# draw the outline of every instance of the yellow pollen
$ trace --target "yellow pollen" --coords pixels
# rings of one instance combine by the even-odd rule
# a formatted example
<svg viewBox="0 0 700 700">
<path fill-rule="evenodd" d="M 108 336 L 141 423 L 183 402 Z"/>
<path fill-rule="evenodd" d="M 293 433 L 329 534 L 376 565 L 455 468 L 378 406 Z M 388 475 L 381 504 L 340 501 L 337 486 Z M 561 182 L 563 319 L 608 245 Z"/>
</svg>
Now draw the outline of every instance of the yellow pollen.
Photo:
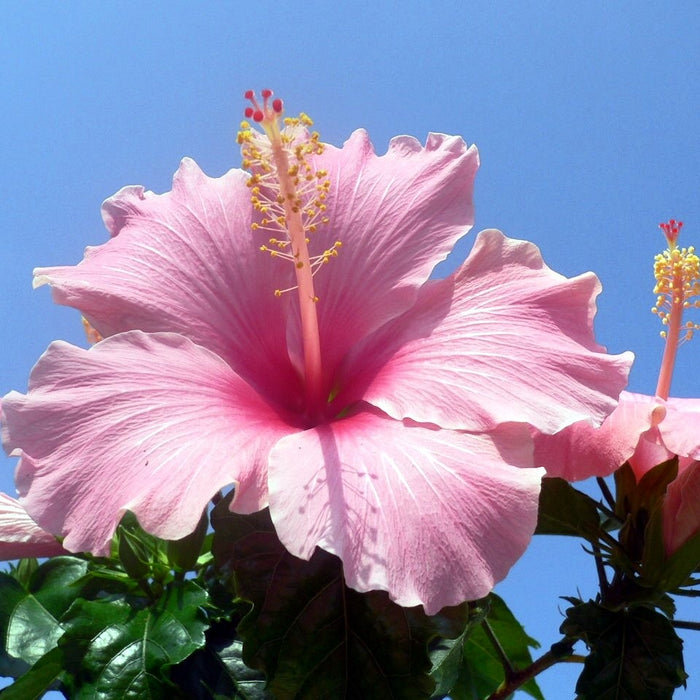
<svg viewBox="0 0 700 700">
<path fill-rule="evenodd" d="M 85 317 L 82 317 L 82 323 L 84 330 L 86 334 L 87 341 L 91 346 L 103 340 L 103 336 L 93 327 Z"/>
<path fill-rule="evenodd" d="M 656 281 L 654 292 L 657 296 L 656 304 L 651 311 L 658 316 L 664 326 L 668 327 L 672 314 L 675 318 L 687 310 L 693 308 L 700 308 L 700 259 L 696 253 L 694 247 L 678 248 L 675 239 L 669 239 L 669 248 L 654 257 L 654 274 Z M 680 326 L 681 334 L 678 340 L 679 345 L 691 339 L 696 331 L 700 330 L 700 324 L 691 321 L 687 321 Z M 667 331 L 661 330 L 661 338 L 667 338 Z"/>
</svg>

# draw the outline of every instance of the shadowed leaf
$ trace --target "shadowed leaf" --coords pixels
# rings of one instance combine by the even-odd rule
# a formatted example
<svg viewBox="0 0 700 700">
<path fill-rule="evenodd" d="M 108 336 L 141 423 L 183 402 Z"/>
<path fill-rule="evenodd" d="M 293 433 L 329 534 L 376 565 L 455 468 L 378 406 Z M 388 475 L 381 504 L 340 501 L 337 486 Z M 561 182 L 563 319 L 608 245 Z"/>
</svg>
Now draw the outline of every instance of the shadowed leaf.
<svg viewBox="0 0 700 700">
<path fill-rule="evenodd" d="M 578 604 L 567 610 L 567 618 L 561 627 L 561 632 L 571 639 L 582 639 L 591 651 L 576 687 L 578 700 L 663 700 L 672 698 L 674 689 L 684 684 L 687 675 L 684 670 L 682 651 L 683 644 L 676 634 L 668 618 L 652 609 L 640 606 L 625 610 L 611 611 L 591 601 Z"/>
<path fill-rule="evenodd" d="M 568 482 L 559 478 L 543 478 L 540 495 L 538 519 L 536 534 L 564 535 L 579 536 L 590 541 L 597 542 L 600 531 L 600 517 L 594 500 L 585 494 L 572 487 Z"/>
<path fill-rule="evenodd" d="M 227 698 L 234 700 L 272 700 L 272 696 L 265 690 L 266 681 L 263 674 L 246 666 L 242 658 L 242 642 L 237 633 L 235 624 L 230 622 L 221 622 L 213 625 L 206 633 L 206 646 L 198 650 L 183 662 L 173 669 L 171 676 L 173 681 L 189 700 L 217 700 Z"/>
<path fill-rule="evenodd" d="M 244 517 L 230 512 L 226 501 L 222 501 L 211 515 L 215 533 L 213 549 L 217 565 L 230 573 L 238 595 L 252 602 L 253 607 L 238 628 L 243 642 L 243 659 L 247 665 L 265 671 L 270 692 L 276 699 L 357 698 L 379 697 L 406 700 L 428 697 L 434 688 L 426 644 L 439 633 L 458 635 L 466 622 L 466 606 L 449 609 L 430 619 L 418 608 L 405 609 L 391 602 L 387 594 L 379 591 L 362 594 L 345 587 L 340 559 L 318 549 L 308 563 L 289 554 L 278 540 L 267 511 Z"/>
</svg>

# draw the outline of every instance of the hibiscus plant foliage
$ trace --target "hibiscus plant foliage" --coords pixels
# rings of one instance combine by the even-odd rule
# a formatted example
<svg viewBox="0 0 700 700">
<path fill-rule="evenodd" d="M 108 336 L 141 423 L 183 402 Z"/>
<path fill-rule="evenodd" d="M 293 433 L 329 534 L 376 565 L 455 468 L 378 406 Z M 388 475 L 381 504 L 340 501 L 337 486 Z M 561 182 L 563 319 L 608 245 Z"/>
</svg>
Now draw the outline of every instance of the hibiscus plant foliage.
<svg viewBox="0 0 700 700">
<path fill-rule="evenodd" d="M 238 137 L 243 167 L 210 179 L 189 159 L 183 160 L 166 195 L 128 186 L 102 204 L 109 240 L 87 250 L 79 265 L 36 269 L 35 286 L 49 284 L 55 301 L 81 311 L 89 348 L 54 341 L 33 368 L 26 395 L 13 390 L 1 399 L 2 437 L 6 453 L 19 458 L 15 477 L 18 499 L 0 493 L 0 558 L 11 561 L 0 574 L 0 674 L 15 680 L 0 696 L 25 700 L 56 690 L 68 698 L 121 699 L 509 698 L 517 691 L 544 700 L 536 677 L 557 663 L 579 664 L 576 698 L 668 699 L 687 679 L 678 629 L 699 630 L 699 623 L 676 618 L 676 596 L 694 597 L 700 577 L 700 400 L 669 397 L 676 351 L 699 327 L 682 316 L 700 304 L 700 261 L 692 248 L 679 247 L 680 221 L 661 224 L 669 247 L 654 262 L 656 312 L 664 326 L 665 350 L 655 393 L 648 396 L 624 391 L 633 355 L 611 355 L 593 339 L 593 322 L 600 283 L 591 272 L 569 279 L 548 268 L 536 246 L 489 229 L 478 234 L 468 258 L 443 280 L 431 273 L 472 226 L 478 151 L 460 138 L 431 133 L 424 144 L 405 136 L 392 139 L 387 154 L 377 157 L 365 131 L 356 131 L 341 149 L 322 143 L 308 116 L 283 117 L 283 104 L 265 89 L 260 102 L 252 91 Z M 494 590 L 535 536 L 562 536 L 589 551 L 600 589 L 588 600 L 563 592 L 562 623 L 542 651 Z M 586 478 L 597 479 L 598 498 L 571 485 Z"/>
</svg>

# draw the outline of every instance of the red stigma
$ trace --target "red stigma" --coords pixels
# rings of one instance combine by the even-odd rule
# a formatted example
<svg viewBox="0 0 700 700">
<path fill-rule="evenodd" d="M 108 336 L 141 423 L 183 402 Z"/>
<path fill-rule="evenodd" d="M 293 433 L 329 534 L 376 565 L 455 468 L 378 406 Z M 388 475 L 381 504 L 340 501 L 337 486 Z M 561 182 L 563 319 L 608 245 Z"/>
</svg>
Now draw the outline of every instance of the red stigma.
<svg viewBox="0 0 700 700">
<path fill-rule="evenodd" d="M 269 100 L 273 95 L 273 91 L 269 89 L 264 89 L 261 91 L 262 105 L 259 103 L 253 90 L 248 90 L 244 93 L 244 97 L 252 103 L 252 106 L 246 107 L 244 113 L 247 118 L 259 123 L 267 119 L 273 120 L 283 113 L 283 103 L 281 99 L 275 98 L 270 105 Z"/>
<path fill-rule="evenodd" d="M 674 219 L 670 219 L 668 222 L 659 224 L 659 226 L 664 232 L 664 234 L 669 244 L 675 244 L 678 238 L 681 229 L 683 225 L 683 221 L 678 221 Z"/>
</svg>

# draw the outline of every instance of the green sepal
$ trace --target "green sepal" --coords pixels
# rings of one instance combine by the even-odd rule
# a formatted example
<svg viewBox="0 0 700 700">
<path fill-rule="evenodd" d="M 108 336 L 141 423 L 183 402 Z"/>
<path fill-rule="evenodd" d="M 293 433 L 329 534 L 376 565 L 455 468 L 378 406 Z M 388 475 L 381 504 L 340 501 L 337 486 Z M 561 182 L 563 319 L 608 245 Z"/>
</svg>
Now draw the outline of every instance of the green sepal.
<svg viewBox="0 0 700 700">
<path fill-rule="evenodd" d="M 16 564 L 10 563 L 10 574 L 20 583 L 24 586 L 27 586 L 32 576 L 39 566 L 39 561 L 35 558 L 26 558 L 24 559 L 20 559 Z"/>
<path fill-rule="evenodd" d="M 186 572 L 194 570 L 200 557 L 207 533 L 209 522 L 208 514 L 205 509 L 202 515 L 195 530 L 185 537 L 178 540 L 170 540 L 166 541 L 166 556 L 171 566 L 177 571 Z"/>
<path fill-rule="evenodd" d="M 136 535 L 125 528 L 118 533 L 118 552 L 119 560 L 125 571 L 132 579 L 139 580 L 146 579 L 149 577 L 151 570 L 148 553 L 143 544 Z"/>
<path fill-rule="evenodd" d="M 601 531 L 600 515 L 595 501 L 590 497 L 574 488 L 566 481 L 560 478 L 543 478 L 540 496 L 538 514 L 538 521 L 535 534 L 579 536 L 591 542 L 598 542 Z"/>
<path fill-rule="evenodd" d="M 656 466 L 647 472 L 638 483 L 629 464 L 625 464 L 615 472 L 616 493 L 616 513 L 624 524 L 619 535 L 619 539 L 626 557 L 633 562 L 642 561 L 644 556 L 645 538 L 647 527 L 655 511 L 661 508 L 668 484 L 676 478 L 678 471 L 678 457 L 674 458 Z M 647 556 L 651 562 L 659 554 L 651 551 Z"/>
<path fill-rule="evenodd" d="M 682 587 L 697 585 L 699 581 L 691 576 L 700 566 L 700 533 L 697 533 L 677 549 L 665 562 L 660 571 L 660 576 L 658 584 L 664 590 L 673 591 Z"/>
<path fill-rule="evenodd" d="M 172 567 L 167 554 L 167 543 L 144 530 L 140 525 L 135 515 L 128 510 L 124 515 L 116 531 L 112 546 L 113 554 L 113 559 L 118 559 L 124 569 L 131 578 L 138 582 L 141 587 L 154 600 L 160 596 L 164 588 L 173 577 Z"/>
</svg>

